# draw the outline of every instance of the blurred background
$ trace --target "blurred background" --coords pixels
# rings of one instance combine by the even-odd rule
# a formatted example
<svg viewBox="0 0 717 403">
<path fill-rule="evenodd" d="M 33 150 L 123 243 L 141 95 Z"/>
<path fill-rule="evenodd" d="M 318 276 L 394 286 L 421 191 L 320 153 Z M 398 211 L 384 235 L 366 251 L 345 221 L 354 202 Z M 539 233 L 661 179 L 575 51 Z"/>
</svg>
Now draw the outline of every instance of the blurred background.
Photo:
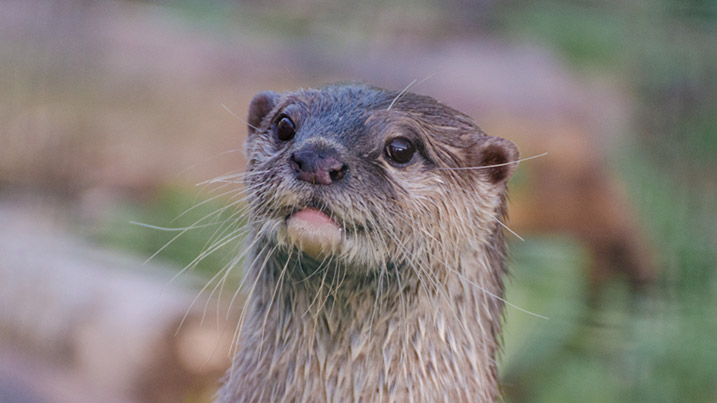
<svg viewBox="0 0 717 403">
<path fill-rule="evenodd" d="M 226 223 L 241 225 L 239 184 L 215 183 L 210 179 L 243 170 L 244 117 L 251 97 L 261 90 L 285 91 L 340 81 L 363 81 L 394 90 L 405 89 L 431 96 L 473 117 L 487 133 L 515 141 L 524 157 L 548 154 L 522 163 L 511 183 L 511 227 L 522 239 L 509 234 L 512 272 L 507 300 L 530 313 L 508 306 L 500 366 L 506 402 L 640 402 L 717 402 L 717 153 L 717 2 L 712 0 L 495 1 L 491 0 L 349 1 L 90 1 L 0 0 L 0 402 L 209 402 L 229 361 L 227 357 L 242 297 L 234 293 L 242 272 L 239 266 L 226 278 L 212 278 L 239 253 L 241 240 L 226 238 Z M 207 245 L 219 239 L 225 247 L 207 251 Z"/>
</svg>

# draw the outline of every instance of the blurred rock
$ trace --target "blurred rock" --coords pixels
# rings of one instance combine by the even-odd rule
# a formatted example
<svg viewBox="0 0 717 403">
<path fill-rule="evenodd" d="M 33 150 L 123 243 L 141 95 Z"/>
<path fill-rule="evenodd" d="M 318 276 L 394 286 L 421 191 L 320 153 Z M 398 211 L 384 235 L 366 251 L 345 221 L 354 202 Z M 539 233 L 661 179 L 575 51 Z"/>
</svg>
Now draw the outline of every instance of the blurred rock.
<svg viewBox="0 0 717 403">
<path fill-rule="evenodd" d="M 174 271 L 155 263 L 144 264 L 140 261 L 96 248 L 73 237 L 61 228 L 52 228 L 52 221 L 45 211 L 5 202 L 0 204 L 0 219 L 3 229 L 0 233 L 0 356 L 5 349 L 13 352 L 13 361 L 0 360 L 0 375 L 14 367 L 22 369 L 23 365 L 10 364 L 32 358 L 33 366 L 57 381 L 55 386 L 45 375 L 34 375 L 30 369 L 21 377 L 27 386 L 19 388 L 28 392 L 48 393 L 47 402 L 74 401 L 119 401 L 174 402 L 183 400 L 190 394 L 210 394 L 229 363 L 227 355 L 234 326 L 213 310 L 205 318 L 205 298 L 194 299 L 197 294 L 179 280 L 170 280 Z M 54 392 L 55 388 L 71 388 L 70 395 Z M 93 398 L 93 390 L 108 398 Z M 57 396 L 75 396 L 68 400 Z M 221 309 L 213 302 L 212 309 Z"/>
</svg>

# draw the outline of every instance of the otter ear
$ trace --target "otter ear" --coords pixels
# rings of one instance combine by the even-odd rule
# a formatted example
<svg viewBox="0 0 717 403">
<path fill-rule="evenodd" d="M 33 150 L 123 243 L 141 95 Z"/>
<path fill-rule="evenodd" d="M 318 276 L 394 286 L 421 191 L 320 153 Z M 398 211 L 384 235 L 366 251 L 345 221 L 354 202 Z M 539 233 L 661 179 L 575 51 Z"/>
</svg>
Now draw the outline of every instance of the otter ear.
<svg viewBox="0 0 717 403">
<path fill-rule="evenodd" d="M 273 110 L 277 103 L 281 95 L 272 91 L 263 91 L 254 96 L 250 104 L 247 119 L 249 136 L 259 131 L 262 122 L 269 112 Z"/>
<path fill-rule="evenodd" d="M 479 169 L 481 175 L 494 185 L 505 184 L 512 175 L 518 164 L 519 152 L 516 145 L 510 141 L 499 137 L 485 136 L 479 142 L 473 149 L 471 161 L 472 160 L 475 167 L 486 167 Z"/>
</svg>

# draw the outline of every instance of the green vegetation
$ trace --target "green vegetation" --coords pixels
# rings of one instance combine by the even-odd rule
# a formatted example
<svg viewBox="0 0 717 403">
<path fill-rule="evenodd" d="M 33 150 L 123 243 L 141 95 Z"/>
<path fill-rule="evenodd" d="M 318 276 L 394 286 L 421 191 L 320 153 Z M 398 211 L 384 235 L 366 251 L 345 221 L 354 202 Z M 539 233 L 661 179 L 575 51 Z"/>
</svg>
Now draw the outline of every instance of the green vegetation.
<svg viewBox="0 0 717 403">
<path fill-rule="evenodd" d="M 545 322 L 509 308 L 506 332 L 506 352 L 502 365 L 507 401 L 564 401 L 717 402 L 717 352 L 714 340 L 717 331 L 717 219 L 713 211 L 717 201 L 717 57 L 717 2 L 697 1 L 688 2 L 666 1 L 592 2 L 540 1 L 508 10 L 501 16 L 510 35 L 528 35 L 556 48 L 581 71 L 605 71 L 621 80 L 636 95 L 637 113 L 633 130 L 621 153 L 611 156 L 616 170 L 627 182 L 631 197 L 658 252 L 660 279 L 649 289 L 637 294 L 619 280 L 608 286 L 588 308 L 579 279 L 572 279 L 573 288 L 566 290 L 563 277 L 578 269 L 564 260 L 574 252 L 541 242 L 542 255 L 534 255 L 535 240 L 513 244 L 516 282 L 509 288 L 508 299 L 551 318 Z M 536 293 L 546 283 L 554 287 L 551 293 Z M 544 258 L 554 252 L 552 264 Z M 536 278 L 541 281 L 536 284 L 524 282 Z"/>
<path fill-rule="evenodd" d="M 240 206 L 232 205 L 227 197 L 212 198 L 212 194 L 197 194 L 197 190 L 173 186 L 168 186 L 159 190 L 147 204 L 127 203 L 121 207 L 113 210 L 113 215 L 95 227 L 95 236 L 99 241 L 115 247 L 129 251 L 141 257 L 170 261 L 181 267 L 186 267 L 208 279 L 240 253 L 243 232 L 236 234 L 232 231 L 245 227 L 245 216 Z M 203 258 L 196 259 L 208 250 L 214 251 Z M 230 241 L 215 250 L 213 246 L 226 241 Z M 237 276 L 241 276 L 241 270 L 235 270 Z"/>
</svg>

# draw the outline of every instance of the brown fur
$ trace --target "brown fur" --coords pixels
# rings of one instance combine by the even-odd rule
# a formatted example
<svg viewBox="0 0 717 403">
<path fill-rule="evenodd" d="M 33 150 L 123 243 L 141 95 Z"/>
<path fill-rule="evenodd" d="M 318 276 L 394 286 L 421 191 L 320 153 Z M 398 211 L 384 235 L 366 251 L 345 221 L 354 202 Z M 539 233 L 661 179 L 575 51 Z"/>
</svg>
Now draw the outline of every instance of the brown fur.
<svg viewBox="0 0 717 403">
<path fill-rule="evenodd" d="M 221 402 L 260 401 L 494 401 L 499 395 L 495 356 L 498 349 L 502 306 L 505 245 L 500 224 L 506 212 L 505 184 L 515 168 L 518 152 L 510 141 L 485 135 L 470 118 L 427 97 L 391 92 L 365 86 L 349 85 L 285 94 L 263 93 L 256 96 L 250 108 L 247 147 L 249 164 L 246 179 L 250 202 L 251 251 L 247 273 L 248 302 L 241 322 L 235 359 L 217 399 Z M 321 208 L 343 228 L 343 240 L 340 250 L 318 263 L 286 242 L 286 216 L 305 207 Z M 334 148 L 349 166 L 346 177 L 329 187 L 298 182 L 287 163 L 290 153 L 308 144 Z M 398 135 L 412 139 L 419 150 L 410 164 L 392 164 L 382 152 L 387 141 Z M 298 127 L 295 139 L 283 143 L 272 137 L 271 124 L 280 113 L 290 114 Z"/>
</svg>

